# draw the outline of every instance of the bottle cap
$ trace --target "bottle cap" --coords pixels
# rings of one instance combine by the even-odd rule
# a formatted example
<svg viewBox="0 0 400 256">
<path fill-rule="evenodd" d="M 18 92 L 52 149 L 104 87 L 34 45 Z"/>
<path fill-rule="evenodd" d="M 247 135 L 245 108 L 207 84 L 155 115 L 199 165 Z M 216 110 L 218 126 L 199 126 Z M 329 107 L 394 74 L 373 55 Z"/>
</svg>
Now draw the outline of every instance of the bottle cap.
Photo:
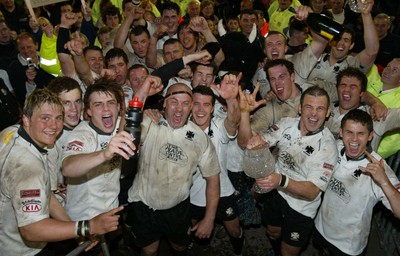
<svg viewBox="0 0 400 256">
<path fill-rule="evenodd" d="M 143 106 L 143 102 L 139 101 L 138 97 L 134 97 L 134 99 L 129 102 L 129 107 L 138 108 L 140 108 L 140 110 Z"/>
</svg>

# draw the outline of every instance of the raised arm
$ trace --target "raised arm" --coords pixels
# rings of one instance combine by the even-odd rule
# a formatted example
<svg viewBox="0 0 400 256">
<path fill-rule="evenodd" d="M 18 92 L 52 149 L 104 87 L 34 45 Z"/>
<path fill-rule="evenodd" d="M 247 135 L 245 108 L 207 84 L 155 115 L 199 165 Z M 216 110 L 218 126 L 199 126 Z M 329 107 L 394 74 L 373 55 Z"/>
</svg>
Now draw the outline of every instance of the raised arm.
<svg viewBox="0 0 400 256">
<path fill-rule="evenodd" d="M 207 44 L 209 42 L 218 42 L 218 41 L 215 37 L 211 31 L 208 26 L 208 24 L 204 17 L 198 16 L 199 17 L 195 17 L 190 20 L 190 28 L 194 31 L 199 32 L 203 35 L 206 40 Z M 221 66 L 219 65 L 224 61 L 225 57 L 223 52 L 221 48 L 215 56 L 214 60 L 217 66 Z"/>
<path fill-rule="evenodd" d="M 221 97 L 225 99 L 227 104 L 227 116 L 224 121 L 224 125 L 227 132 L 230 136 L 235 136 L 237 133 L 240 117 L 240 112 L 238 100 L 238 93 L 240 89 L 239 83 L 242 76 L 241 72 L 237 77 L 231 74 L 224 76 L 224 78 L 221 82 L 220 87 L 213 85 L 212 86 L 221 96 Z"/>
<path fill-rule="evenodd" d="M 66 12 L 61 15 L 61 21 L 58 34 L 57 41 L 57 51 L 58 57 L 60 61 L 61 70 L 64 77 L 65 76 L 72 77 L 75 73 L 75 66 L 72 58 L 70 52 L 66 46 L 67 43 L 70 39 L 70 26 L 76 22 L 76 18 L 74 13 L 70 12 Z"/>
<path fill-rule="evenodd" d="M 359 53 L 360 62 L 363 67 L 370 67 L 374 62 L 378 53 L 379 49 L 379 41 L 371 13 L 374 4 L 374 0 L 366 0 L 364 4 L 363 1 L 359 1 L 361 9 L 361 15 L 363 23 L 364 35 L 365 49 Z"/>
<path fill-rule="evenodd" d="M 120 26 L 119 27 L 115 35 L 114 42 L 114 47 L 123 49 L 126 54 L 128 54 L 128 50 L 125 45 L 126 41 L 127 40 L 129 31 L 133 23 L 136 13 L 136 9 L 140 9 L 139 8 L 133 7 L 134 8 L 130 8 L 125 12 L 126 16 L 124 20 Z"/>
<path fill-rule="evenodd" d="M 143 105 L 145 105 L 145 100 L 146 102 L 147 97 L 154 95 L 162 91 L 163 87 L 160 77 L 150 75 L 148 76 L 147 76 L 143 84 L 135 94 L 134 97 L 138 97 L 139 101 L 143 102 Z"/>
<path fill-rule="evenodd" d="M 256 102 L 256 96 L 258 92 L 260 86 L 258 82 L 257 83 L 253 93 L 248 92 L 239 90 L 239 101 L 240 113 L 241 113 L 237 140 L 239 147 L 246 148 L 249 141 L 253 136 L 253 133 L 251 128 L 250 119 L 250 113 L 260 105 L 266 103 L 265 99 Z"/>
<path fill-rule="evenodd" d="M 162 64 L 158 58 L 157 57 L 157 44 L 158 38 L 166 32 L 168 28 L 163 24 L 159 24 L 153 35 L 151 35 L 147 53 L 146 56 L 146 65 L 151 68 L 156 69 L 162 66 Z"/>
<path fill-rule="evenodd" d="M 75 70 L 81 80 L 87 85 L 93 84 L 94 78 L 88 62 L 87 61 L 83 53 L 83 49 L 84 47 L 82 43 L 82 40 L 79 34 L 79 32 L 76 32 L 76 37 L 67 42 L 66 46 L 69 50 L 73 56 L 73 61 L 75 68 Z"/>
</svg>

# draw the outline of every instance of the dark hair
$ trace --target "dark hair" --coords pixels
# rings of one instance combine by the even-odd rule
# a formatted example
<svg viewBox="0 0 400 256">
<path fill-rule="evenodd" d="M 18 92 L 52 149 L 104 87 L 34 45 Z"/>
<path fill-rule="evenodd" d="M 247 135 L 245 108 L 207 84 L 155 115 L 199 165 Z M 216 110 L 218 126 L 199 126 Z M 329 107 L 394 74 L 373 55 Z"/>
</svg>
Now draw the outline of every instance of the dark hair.
<svg viewBox="0 0 400 256">
<path fill-rule="evenodd" d="M 254 11 L 256 10 L 250 9 L 243 9 L 240 13 L 240 18 L 245 14 L 251 15 L 255 15 L 258 20 L 258 16 L 256 12 Z"/>
<path fill-rule="evenodd" d="M 362 110 L 358 109 L 354 109 L 352 110 L 351 110 L 347 113 L 344 116 L 341 121 L 341 128 L 343 128 L 346 122 L 346 121 L 351 120 L 361 124 L 364 126 L 366 126 L 369 132 L 372 132 L 373 130 L 373 121 L 371 116 L 366 112 Z"/>
<path fill-rule="evenodd" d="M 62 77 L 57 77 L 51 80 L 47 87 L 50 91 L 58 95 L 65 91 L 68 92 L 77 89 L 79 90 L 81 97 L 82 95 L 82 91 L 78 82 L 75 80 L 69 77 L 64 77 L 66 76 Z"/>
<path fill-rule="evenodd" d="M 216 98 L 214 93 L 213 92 L 211 88 L 203 85 L 198 85 L 200 86 L 196 86 L 192 91 L 193 95 L 196 93 L 198 93 L 202 95 L 209 96 L 212 98 L 211 102 L 213 107 L 215 104 Z"/>
<path fill-rule="evenodd" d="M 83 54 L 86 55 L 86 53 L 90 50 L 97 51 L 101 53 L 103 55 L 102 49 L 100 47 L 93 45 L 92 46 L 88 46 L 83 49 Z"/>
<path fill-rule="evenodd" d="M 300 21 L 296 19 L 293 19 L 289 24 L 289 35 L 292 36 L 295 31 L 298 31 L 308 33 L 308 25 L 304 22 Z"/>
<path fill-rule="evenodd" d="M 161 6 L 160 10 L 161 16 L 165 10 L 175 10 L 179 17 L 181 13 L 181 10 L 178 4 L 175 3 L 170 1 L 165 1 Z"/>
<path fill-rule="evenodd" d="M 355 30 L 348 26 L 344 26 L 342 34 L 343 36 L 343 33 L 347 33 L 351 35 L 351 43 L 354 43 L 356 35 Z"/>
<path fill-rule="evenodd" d="M 114 47 L 115 48 L 111 48 L 106 54 L 105 59 L 105 64 L 108 68 L 108 62 L 112 59 L 118 57 L 122 57 L 126 65 L 129 61 L 127 56 L 125 52 L 122 49 Z"/>
<path fill-rule="evenodd" d="M 163 55 L 164 53 L 165 46 L 170 45 L 176 44 L 176 43 L 180 45 L 180 48 L 181 46 L 183 50 L 184 49 L 183 46 L 179 40 L 180 39 L 174 38 L 170 38 L 166 40 L 163 45 Z"/>
<path fill-rule="evenodd" d="M 329 108 L 330 103 L 330 99 L 328 94 L 325 89 L 322 88 L 318 86 L 313 86 L 311 87 L 310 87 L 303 92 L 300 99 L 300 103 L 301 107 L 303 105 L 305 96 L 308 95 L 316 97 L 320 97 L 322 96 L 327 98 L 327 104 Z"/>
<path fill-rule="evenodd" d="M 229 20 L 232 20 L 239 21 L 238 17 L 235 15 L 230 15 L 226 18 L 226 22 L 224 23 L 228 23 Z"/>
<path fill-rule="evenodd" d="M 210 5 L 211 5 L 214 9 L 215 5 L 214 1 L 210 0 L 203 0 L 202 2 L 201 0 L 200 9 L 201 11 L 206 7 Z"/>
<path fill-rule="evenodd" d="M 278 66 L 282 66 L 286 67 L 286 68 L 290 75 L 294 73 L 294 67 L 293 63 L 285 59 L 276 59 L 267 62 L 264 67 L 268 81 L 269 81 L 270 78 L 269 77 L 268 70 L 273 67 Z"/>
<path fill-rule="evenodd" d="M 105 23 L 106 23 L 106 20 L 107 16 L 113 16 L 117 15 L 121 24 L 122 20 L 122 16 L 120 12 L 119 8 L 113 5 L 108 5 L 102 9 L 101 12 L 102 21 Z"/>
<path fill-rule="evenodd" d="M 131 29 L 129 39 L 132 35 L 137 36 L 138 36 L 142 34 L 143 33 L 145 33 L 148 37 L 149 38 L 150 38 L 150 34 L 148 30 L 145 26 L 139 25 L 137 26 L 135 26 Z"/>
<path fill-rule="evenodd" d="M 112 95 L 116 98 L 117 102 L 117 103 L 122 104 L 124 103 L 124 93 L 121 86 L 117 84 L 114 80 L 111 80 L 105 77 L 102 78 L 98 79 L 92 84 L 93 85 L 88 86 L 84 96 L 84 100 L 85 112 L 90 108 L 90 96 L 94 93 L 98 92 L 103 93 L 108 95 Z"/>
<path fill-rule="evenodd" d="M 213 61 L 208 64 L 206 64 L 195 62 L 190 63 L 189 65 L 193 73 L 196 71 L 198 66 L 202 66 L 211 67 L 213 70 L 213 75 L 215 76 L 217 74 L 218 68 L 216 64 Z"/>
<path fill-rule="evenodd" d="M 177 32 L 178 39 L 180 39 L 179 36 L 180 31 L 188 27 L 189 27 L 189 29 L 192 34 L 193 34 L 196 39 L 196 43 L 198 42 L 199 38 L 199 32 L 193 31 L 189 26 L 190 22 L 190 19 L 185 19 L 178 25 Z"/>
<path fill-rule="evenodd" d="M 126 9 L 126 4 L 131 3 L 132 3 L 132 0 L 123 0 L 122 5 L 122 10 L 125 11 Z"/>
<path fill-rule="evenodd" d="M 137 69 L 143 68 L 147 73 L 148 76 L 149 72 L 149 71 L 147 67 L 141 64 L 135 63 L 137 64 L 133 64 L 128 70 L 128 80 L 130 77 L 130 71 Z"/>
<path fill-rule="evenodd" d="M 365 92 L 367 87 L 368 80 L 366 76 L 360 69 L 352 67 L 347 67 L 339 72 L 336 77 L 336 87 L 340 87 L 339 86 L 344 76 L 345 77 L 353 77 L 360 81 L 361 89 L 362 92 Z"/>
</svg>

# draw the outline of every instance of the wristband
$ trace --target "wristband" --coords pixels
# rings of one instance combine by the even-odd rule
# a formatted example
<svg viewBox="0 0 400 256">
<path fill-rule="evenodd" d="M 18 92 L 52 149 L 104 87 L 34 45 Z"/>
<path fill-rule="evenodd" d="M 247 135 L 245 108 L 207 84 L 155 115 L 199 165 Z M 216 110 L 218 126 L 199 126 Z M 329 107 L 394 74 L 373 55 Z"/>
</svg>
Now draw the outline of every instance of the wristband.
<svg viewBox="0 0 400 256">
<path fill-rule="evenodd" d="M 281 179 L 279 185 L 279 186 L 283 188 L 287 188 L 287 187 L 289 183 L 289 178 L 285 175 L 281 174 Z"/>
<path fill-rule="evenodd" d="M 86 237 L 90 236 L 90 233 L 89 226 L 90 228 L 89 224 L 89 220 L 85 220 L 84 223 L 84 236 Z"/>
<path fill-rule="evenodd" d="M 78 223 L 80 222 L 76 221 L 75 224 L 75 237 L 79 237 L 78 232 Z"/>
<path fill-rule="evenodd" d="M 76 233 L 78 237 L 79 237 L 83 236 L 82 229 L 83 225 L 83 221 L 78 221 Z"/>
</svg>

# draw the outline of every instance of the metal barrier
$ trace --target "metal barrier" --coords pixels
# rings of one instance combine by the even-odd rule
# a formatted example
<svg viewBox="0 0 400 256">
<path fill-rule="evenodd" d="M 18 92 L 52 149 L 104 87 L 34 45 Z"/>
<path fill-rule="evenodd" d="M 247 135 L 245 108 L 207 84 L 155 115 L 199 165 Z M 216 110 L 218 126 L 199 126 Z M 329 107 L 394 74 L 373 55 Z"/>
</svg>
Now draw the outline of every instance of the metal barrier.
<svg viewBox="0 0 400 256">
<path fill-rule="evenodd" d="M 391 256 L 400 255 L 400 220 L 395 218 L 392 212 L 385 208 L 382 204 L 379 204 L 375 207 L 374 212 L 373 221 L 378 233 L 380 240 L 380 244 L 382 248 L 386 251 L 386 254 Z M 386 161 L 396 174 L 400 180 L 400 150 L 397 153 L 393 155 L 386 159 Z"/>
</svg>

